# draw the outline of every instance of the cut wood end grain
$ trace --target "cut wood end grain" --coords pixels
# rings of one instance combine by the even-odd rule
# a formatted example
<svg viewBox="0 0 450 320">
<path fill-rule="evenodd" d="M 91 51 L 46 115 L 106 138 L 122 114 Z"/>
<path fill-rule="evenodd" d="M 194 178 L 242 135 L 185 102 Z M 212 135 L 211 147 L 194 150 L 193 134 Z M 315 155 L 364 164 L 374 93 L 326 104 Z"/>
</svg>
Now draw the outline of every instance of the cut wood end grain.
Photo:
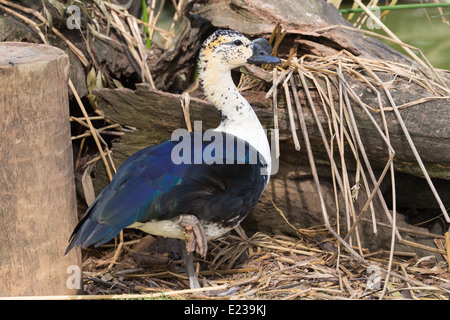
<svg viewBox="0 0 450 320">
<path fill-rule="evenodd" d="M 36 63 L 40 61 L 49 61 L 54 59 L 60 56 L 65 55 L 64 51 L 58 48 L 52 46 L 40 44 L 27 43 L 15 42 L 4 42 L 0 44 L 0 68 L 5 67 L 13 67 L 17 65 L 31 64 Z"/>
</svg>

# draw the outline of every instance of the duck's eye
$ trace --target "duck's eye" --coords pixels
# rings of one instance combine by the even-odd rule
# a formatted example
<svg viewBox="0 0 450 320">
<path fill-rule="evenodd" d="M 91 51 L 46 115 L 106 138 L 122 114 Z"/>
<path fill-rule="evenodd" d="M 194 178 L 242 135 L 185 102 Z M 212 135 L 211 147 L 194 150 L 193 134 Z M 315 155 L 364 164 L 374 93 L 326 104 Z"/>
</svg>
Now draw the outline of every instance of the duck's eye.
<svg viewBox="0 0 450 320">
<path fill-rule="evenodd" d="M 241 40 L 235 40 L 234 43 L 234 45 L 239 46 L 243 44 Z"/>
</svg>

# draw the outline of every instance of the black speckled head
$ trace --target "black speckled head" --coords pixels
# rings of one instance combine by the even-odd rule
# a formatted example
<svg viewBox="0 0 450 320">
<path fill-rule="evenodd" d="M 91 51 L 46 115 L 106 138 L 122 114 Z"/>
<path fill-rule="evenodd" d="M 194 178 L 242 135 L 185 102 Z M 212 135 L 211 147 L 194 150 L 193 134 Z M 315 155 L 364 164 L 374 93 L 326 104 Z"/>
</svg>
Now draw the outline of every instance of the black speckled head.
<svg viewBox="0 0 450 320">
<path fill-rule="evenodd" d="M 221 30 L 215 32 L 205 40 L 199 55 L 198 72 L 199 82 L 207 98 L 217 106 L 228 102 L 219 100 L 218 93 L 224 85 L 231 87 L 232 83 L 230 70 L 244 65 L 247 63 L 279 63 L 280 59 L 270 55 L 272 49 L 267 40 L 261 38 L 251 41 L 239 32 L 231 30 Z M 224 100 L 228 99 L 225 94 L 222 94 Z M 230 84 L 225 80 L 230 80 Z"/>
<path fill-rule="evenodd" d="M 199 64 L 200 68 L 213 65 L 217 67 L 221 66 L 227 69 L 232 69 L 244 65 L 253 54 L 253 46 L 252 42 L 239 32 L 231 30 L 225 30 L 219 29 L 206 39 L 202 46 L 199 58 Z"/>
<path fill-rule="evenodd" d="M 215 45 L 220 44 L 220 40 L 219 42 L 216 41 L 223 37 L 222 40 L 223 40 L 227 39 L 224 37 L 232 38 L 236 38 L 243 37 L 245 36 L 241 33 L 237 31 L 231 30 L 219 29 L 212 34 L 206 39 L 202 45 L 203 50 L 204 49 L 211 45 Z"/>
</svg>

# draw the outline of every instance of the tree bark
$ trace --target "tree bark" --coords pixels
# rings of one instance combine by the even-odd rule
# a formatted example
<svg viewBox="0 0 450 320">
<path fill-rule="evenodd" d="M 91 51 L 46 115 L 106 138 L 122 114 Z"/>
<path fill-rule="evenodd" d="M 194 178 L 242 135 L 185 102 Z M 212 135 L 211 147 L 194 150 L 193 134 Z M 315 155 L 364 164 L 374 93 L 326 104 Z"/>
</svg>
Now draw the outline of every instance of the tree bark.
<svg viewBox="0 0 450 320">
<path fill-rule="evenodd" d="M 64 252 L 70 235 L 77 222 L 77 214 L 69 120 L 68 89 L 67 85 L 69 66 L 68 56 L 61 50 L 50 46 L 21 43 L 0 43 L 0 133 L 0 220 L 0 296 L 49 295 L 65 295 L 77 293 L 80 284 L 76 278 L 80 273 L 80 253 L 75 250 L 65 256 Z"/>
</svg>

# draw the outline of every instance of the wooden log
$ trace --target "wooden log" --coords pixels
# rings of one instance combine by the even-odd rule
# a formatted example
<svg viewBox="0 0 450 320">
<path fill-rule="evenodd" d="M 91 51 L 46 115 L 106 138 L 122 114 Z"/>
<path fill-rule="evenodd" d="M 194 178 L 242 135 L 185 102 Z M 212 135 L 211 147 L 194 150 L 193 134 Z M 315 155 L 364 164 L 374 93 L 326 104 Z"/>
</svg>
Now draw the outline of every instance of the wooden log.
<svg viewBox="0 0 450 320">
<path fill-rule="evenodd" d="M 349 27 L 351 25 L 333 5 L 323 0 L 316 1 L 302 0 L 293 1 L 289 0 L 270 1 L 264 0 L 251 1 L 241 0 L 208 0 L 201 6 L 197 6 L 193 13 L 209 21 L 215 28 L 230 28 L 253 36 L 270 35 L 275 25 L 279 22 L 287 32 L 286 39 L 280 45 L 277 53 L 288 53 L 292 48 L 293 38 L 301 44 L 296 47 L 297 55 L 312 54 L 322 56 L 330 56 L 344 49 L 358 56 L 383 59 L 388 61 L 405 62 L 406 57 L 376 39 L 364 36 L 356 30 L 349 30 L 338 28 L 333 28 L 333 26 L 341 25 Z"/>
<path fill-rule="evenodd" d="M 0 158 L 0 244 L 0 296 L 45 295 L 66 295 L 78 293 L 81 260 L 79 251 L 75 250 L 67 255 L 64 254 L 68 239 L 77 221 L 77 213 L 69 119 L 68 84 L 69 58 L 63 51 L 52 46 L 22 43 L 5 42 L 0 44 Z"/>
<path fill-rule="evenodd" d="M 271 234 L 288 234 L 295 235 L 295 230 L 290 227 L 280 215 L 267 195 L 276 203 L 290 223 L 297 227 L 306 228 L 322 224 L 319 200 L 307 159 L 304 144 L 300 141 L 302 148 L 301 152 L 294 151 L 287 112 L 280 101 L 278 111 L 281 155 L 278 174 L 272 176 L 268 187 L 256 207 L 242 223 L 245 230 L 251 233 L 259 231 Z M 106 89 L 94 90 L 94 94 L 101 98 L 99 106 L 107 118 L 114 122 L 135 127 L 136 131 L 127 133 L 118 140 L 113 142 L 113 158 L 117 167 L 135 152 L 148 146 L 156 144 L 170 138 L 173 130 L 186 127 L 180 100 L 182 96 L 152 89 L 148 85 L 138 84 L 136 90 L 124 89 Z M 335 197 L 331 174 L 326 154 L 320 147 L 321 141 L 317 126 L 307 105 L 303 103 L 303 111 L 311 142 L 314 143 L 317 167 L 325 202 L 331 221 L 335 224 Z M 190 111 L 191 121 L 202 121 L 202 130 L 216 127 L 220 120 L 219 114 L 209 102 L 196 98 L 190 98 Z M 264 127 L 273 129 L 273 110 L 271 106 L 272 99 L 265 99 L 265 92 L 245 91 L 243 93 L 255 110 Z M 417 190 L 409 189 L 406 195 L 401 189 L 397 191 L 397 206 L 411 206 L 420 207 L 435 203 L 427 185 L 424 181 Z M 389 229 L 381 229 L 375 237 L 371 223 L 365 223 L 360 230 L 361 241 L 365 247 L 375 250 L 389 247 L 391 233 Z M 354 112 L 361 127 L 367 129 L 362 136 L 371 144 L 368 153 L 373 155 L 370 160 L 374 161 L 383 142 L 370 137 L 376 133 L 369 131 L 369 124 L 362 111 L 355 107 Z M 395 146 L 401 150 L 396 168 L 412 173 L 416 170 L 412 166 L 413 156 L 406 152 L 407 146 L 401 149 L 401 130 L 396 124 L 392 126 L 398 137 Z M 422 131 L 414 125 L 414 120 L 424 107 L 418 106 L 401 110 L 413 135 L 418 135 Z M 109 182 L 100 161 L 97 166 L 94 184 L 97 195 Z M 447 191 L 450 180 L 441 180 L 436 186 L 446 204 L 450 200 Z M 376 217 L 379 222 L 388 224 L 382 207 L 378 199 L 374 199 Z M 367 199 L 363 189 L 354 204 L 356 212 L 360 212 Z M 327 133 L 327 118 L 323 110 L 318 108 L 319 118 Z M 339 208 L 346 208 L 343 196 L 338 194 Z M 398 224 L 407 227 L 403 217 L 398 217 Z M 423 244 L 432 245 L 432 240 L 428 238 L 421 240 Z M 408 246 L 397 244 L 396 248 L 409 250 Z M 426 194 L 428 199 L 418 199 L 417 194 Z M 390 123 L 394 121 L 394 116 L 389 114 Z M 313 92 L 313 97 L 318 103 L 319 99 Z M 416 178 L 414 185 L 418 185 L 418 181 L 423 179 Z M 406 233 L 404 239 L 412 239 Z M 417 251 L 419 255 L 430 254 Z M 355 177 L 354 171 L 348 176 Z M 351 180 L 350 185 L 355 185 L 355 181 Z M 428 144 L 424 144 L 423 148 L 428 148 Z M 412 230 L 421 230 L 408 226 Z M 414 202 L 411 198 L 415 198 L 419 201 Z M 300 95 L 301 101 L 306 98 Z"/>
</svg>

